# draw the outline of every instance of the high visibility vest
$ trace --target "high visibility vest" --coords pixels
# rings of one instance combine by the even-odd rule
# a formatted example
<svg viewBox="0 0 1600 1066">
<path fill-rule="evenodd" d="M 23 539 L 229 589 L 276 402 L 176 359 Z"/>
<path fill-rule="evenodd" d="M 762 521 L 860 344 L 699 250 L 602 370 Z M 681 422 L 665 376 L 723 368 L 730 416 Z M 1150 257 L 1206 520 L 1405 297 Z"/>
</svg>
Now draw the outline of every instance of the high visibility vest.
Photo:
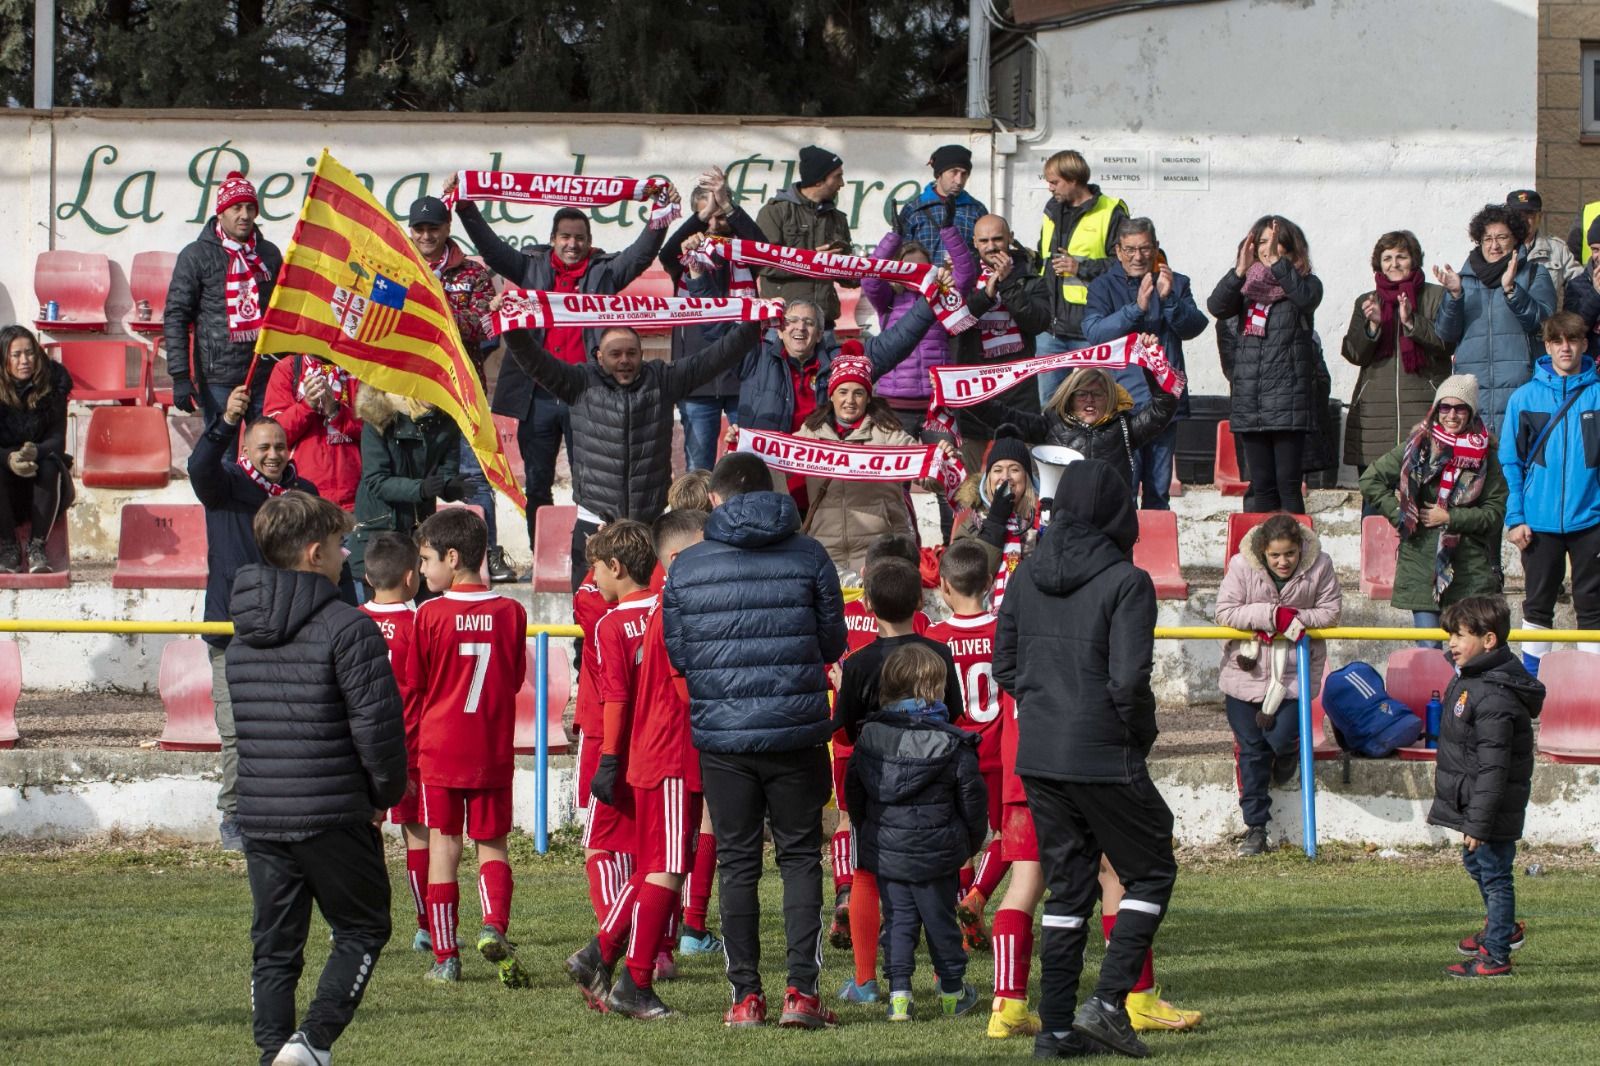
<svg viewBox="0 0 1600 1066">
<path fill-rule="evenodd" d="M 1127 207 L 1123 201 L 1100 195 L 1095 202 L 1076 222 L 1065 249 L 1073 258 L 1105 258 L 1110 225 L 1114 211 L 1120 206 L 1126 213 Z M 1041 276 L 1047 271 L 1052 253 L 1056 226 L 1054 218 L 1046 211 L 1043 221 L 1038 248 Z M 1084 305 L 1087 301 L 1087 284 L 1075 276 L 1061 278 L 1062 298 L 1069 303 Z"/>
<path fill-rule="evenodd" d="M 1583 210 L 1579 236 L 1581 253 L 1581 262 L 1586 265 L 1589 261 L 1591 253 L 1587 235 L 1590 227 L 1596 217 L 1600 217 L 1600 200 L 1586 204 Z"/>
</svg>

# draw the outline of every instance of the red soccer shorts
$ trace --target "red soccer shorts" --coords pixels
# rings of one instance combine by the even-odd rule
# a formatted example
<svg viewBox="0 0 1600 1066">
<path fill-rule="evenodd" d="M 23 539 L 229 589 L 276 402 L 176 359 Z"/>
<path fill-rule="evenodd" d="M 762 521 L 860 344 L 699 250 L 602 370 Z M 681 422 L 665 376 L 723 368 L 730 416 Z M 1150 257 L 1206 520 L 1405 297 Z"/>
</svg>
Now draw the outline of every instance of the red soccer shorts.
<svg viewBox="0 0 1600 1066">
<path fill-rule="evenodd" d="M 848 813 L 845 788 L 845 778 L 848 766 L 849 756 L 849 749 L 843 757 L 835 755 L 831 761 L 835 802 L 837 810 L 844 813 Z"/>
<path fill-rule="evenodd" d="M 1001 858 L 1006 862 L 1026 861 L 1039 862 L 1039 849 L 1035 826 L 1029 809 L 1026 804 L 1016 804 L 1006 803 L 1003 807 Z"/>
<path fill-rule="evenodd" d="M 634 791 L 621 779 L 614 784 L 615 805 L 603 803 L 593 796 L 589 797 L 582 847 L 589 849 L 616 852 L 632 852 L 637 842 Z"/>
<path fill-rule="evenodd" d="M 588 807 L 590 800 L 589 786 L 601 756 L 601 745 L 586 734 L 580 733 L 578 739 L 578 749 L 576 787 L 576 810 L 583 810 Z"/>
<path fill-rule="evenodd" d="M 1003 788 L 1004 776 L 1002 771 L 997 769 L 982 774 L 986 786 L 988 805 L 989 828 L 997 834 L 1003 831 Z"/>
<path fill-rule="evenodd" d="M 416 783 L 416 790 L 405 795 L 389 812 L 389 820 L 391 824 L 402 825 L 423 823 L 421 800 L 421 785 L 416 769 L 412 768 L 409 772 L 411 782 Z"/>
<path fill-rule="evenodd" d="M 421 789 L 422 822 L 430 829 L 436 829 L 447 835 L 465 835 L 475 841 L 491 840 L 508 835 L 512 826 L 512 790 L 510 786 L 491 789 L 460 789 L 424 784 Z"/>
<path fill-rule="evenodd" d="M 667 777 L 657 787 L 635 789 L 633 795 L 637 828 L 636 860 L 638 873 L 688 874 L 692 868 L 701 819 L 702 796 L 687 789 L 683 778 Z"/>
</svg>

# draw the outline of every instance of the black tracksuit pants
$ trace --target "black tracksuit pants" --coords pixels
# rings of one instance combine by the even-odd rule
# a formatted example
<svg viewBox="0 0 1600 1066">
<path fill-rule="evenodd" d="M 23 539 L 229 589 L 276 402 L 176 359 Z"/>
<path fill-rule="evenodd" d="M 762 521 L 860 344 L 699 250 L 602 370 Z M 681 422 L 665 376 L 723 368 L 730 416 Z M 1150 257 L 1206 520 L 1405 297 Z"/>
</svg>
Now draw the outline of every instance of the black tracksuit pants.
<svg viewBox="0 0 1600 1066">
<path fill-rule="evenodd" d="M 1061 1032 L 1071 1028 L 1090 921 L 1099 891 L 1098 876 L 1102 852 L 1120 877 L 1125 891 L 1094 995 L 1120 1007 L 1138 977 L 1170 899 L 1177 871 L 1172 845 L 1173 816 L 1148 775 L 1142 775 L 1131 783 L 1080 783 L 1024 776 L 1023 780 L 1040 847 L 1040 858 L 1050 895 L 1044 906 L 1040 1014 L 1045 1031 Z"/>
<path fill-rule="evenodd" d="M 821 961 L 823 887 L 821 865 L 822 829 L 821 812 L 833 787 L 827 749 L 821 746 L 797 751 L 761 753 L 701 753 L 702 784 L 716 840 L 722 934 L 735 1004 L 749 994 L 763 992 L 760 971 L 760 910 L 758 892 L 763 862 L 763 825 L 769 823 L 783 886 L 783 910 L 787 949 L 788 984 L 805 994 L 816 995 Z"/>
<path fill-rule="evenodd" d="M 1553 628 L 1555 604 L 1565 578 L 1569 557 L 1571 564 L 1572 595 L 1579 629 L 1600 629 L 1600 525 L 1565 533 L 1534 532 L 1530 546 L 1521 552 L 1526 584 L 1522 613 L 1528 622 L 1543 628 Z"/>
<path fill-rule="evenodd" d="M 273 841 L 245 836 L 244 846 L 253 904 L 251 936 L 254 947 L 252 985 L 255 1042 L 261 1050 L 261 1064 L 267 1066 L 297 1027 L 315 1048 L 329 1048 L 352 1020 L 382 949 L 391 935 L 390 886 L 379 830 L 369 824 L 328 830 L 301 841 Z M 295 1020 L 295 994 L 302 969 L 313 901 L 329 924 L 335 939 L 314 996 L 298 1027 Z"/>
</svg>

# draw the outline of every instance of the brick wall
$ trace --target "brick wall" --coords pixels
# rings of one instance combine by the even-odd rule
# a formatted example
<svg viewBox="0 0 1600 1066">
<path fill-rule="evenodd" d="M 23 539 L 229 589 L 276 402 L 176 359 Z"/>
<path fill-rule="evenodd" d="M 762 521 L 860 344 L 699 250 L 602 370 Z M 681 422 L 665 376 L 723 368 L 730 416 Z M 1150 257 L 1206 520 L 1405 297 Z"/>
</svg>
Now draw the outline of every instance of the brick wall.
<svg viewBox="0 0 1600 1066">
<path fill-rule="evenodd" d="M 1600 3 L 1539 0 L 1537 187 L 1543 199 L 1546 219 L 1543 231 L 1563 238 L 1582 205 L 1600 199 L 1600 136 L 1581 136 L 1582 77 L 1580 73 L 1580 56 L 1583 43 L 1600 44 Z"/>
</svg>

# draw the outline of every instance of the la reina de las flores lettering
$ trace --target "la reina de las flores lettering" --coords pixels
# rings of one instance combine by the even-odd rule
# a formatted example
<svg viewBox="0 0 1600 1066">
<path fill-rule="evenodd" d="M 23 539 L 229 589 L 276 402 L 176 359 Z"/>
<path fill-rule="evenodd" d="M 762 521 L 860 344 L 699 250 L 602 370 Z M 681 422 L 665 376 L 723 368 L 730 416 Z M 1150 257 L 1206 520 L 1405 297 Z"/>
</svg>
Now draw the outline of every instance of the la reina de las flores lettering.
<svg viewBox="0 0 1600 1066">
<path fill-rule="evenodd" d="M 118 235 L 131 227 L 161 223 L 171 213 L 185 213 L 185 222 L 199 225 L 211 216 L 216 192 L 229 171 L 239 170 L 255 180 L 262 223 L 286 222 L 296 217 L 309 187 L 317 157 L 308 154 L 303 171 L 278 170 L 256 177 L 247 153 L 228 140 L 194 151 L 183 168 L 186 180 L 179 183 L 129 157 L 116 144 L 102 143 L 87 151 L 79 165 L 63 157 L 58 166 L 65 175 L 76 168 L 79 175 L 73 193 L 54 208 L 58 222 L 81 224 L 100 236 Z M 795 181 L 795 162 L 753 154 L 723 164 L 732 197 L 752 215 L 762 203 Z M 922 190 L 922 182 L 910 177 L 889 187 L 885 181 L 848 180 L 838 199 L 853 229 L 861 224 L 864 210 L 871 203 L 874 217 L 887 226 L 893 224 L 892 206 L 912 201 Z M 456 170 L 409 172 L 380 184 L 371 173 L 357 173 L 357 177 L 398 220 L 417 197 L 437 195 Z M 649 205 L 621 203 L 587 210 L 594 224 L 628 229 L 648 222 Z M 501 151 L 489 152 L 488 171 L 516 170 L 551 171 L 558 165 L 558 157 L 525 151 L 509 162 Z M 514 204 L 489 202 L 480 206 L 486 221 L 503 226 L 537 225 L 549 220 Z M 525 245 L 547 241 L 549 233 L 537 230 L 525 235 L 501 232 L 505 239 Z M 587 162 L 586 153 L 566 153 L 573 176 L 582 176 Z M 624 176 L 672 180 L 672 175 L 653 173 Z M 439 149 L 440 163 L 451 163 L 449 148 Z M 686 171 L 704 165 L 685 163 Z"/>
</svg>

